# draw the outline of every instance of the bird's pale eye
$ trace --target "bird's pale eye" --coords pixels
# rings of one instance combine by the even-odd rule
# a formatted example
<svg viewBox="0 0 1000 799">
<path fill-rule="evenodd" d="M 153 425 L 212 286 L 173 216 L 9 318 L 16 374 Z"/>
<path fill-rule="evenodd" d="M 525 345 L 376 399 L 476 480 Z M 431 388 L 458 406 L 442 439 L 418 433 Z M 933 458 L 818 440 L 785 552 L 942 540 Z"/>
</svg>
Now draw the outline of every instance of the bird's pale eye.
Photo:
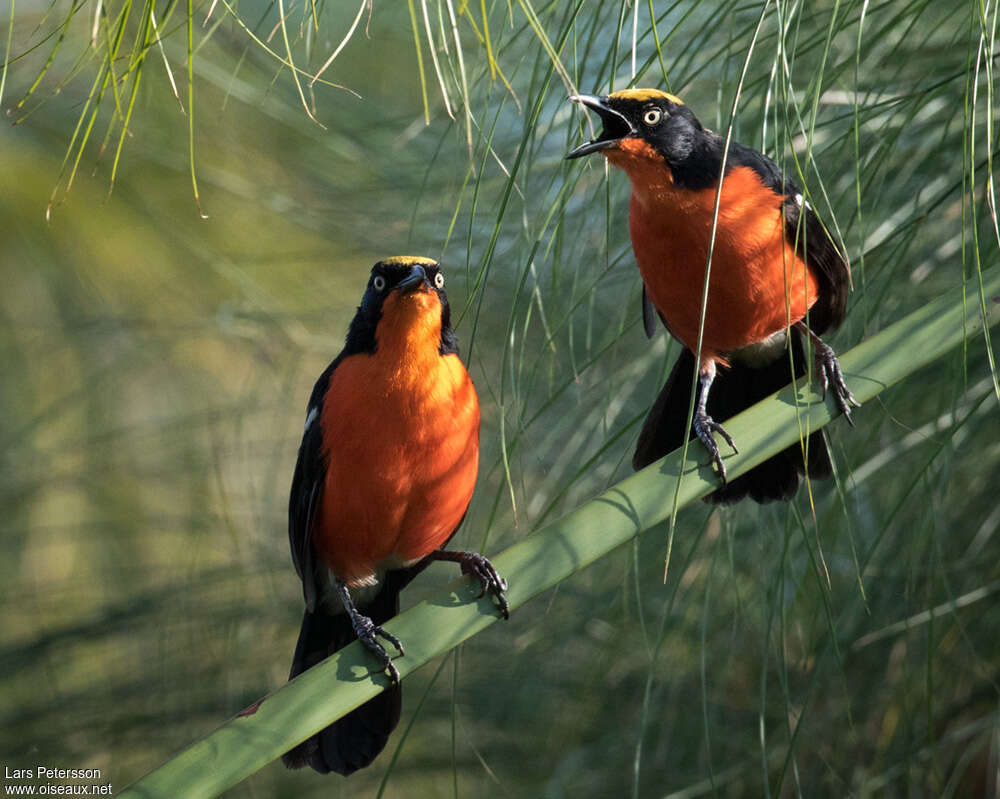
<svg viewBox="0 0 1000 799">
<path fill-rule="evenodd" d="M 662 111 L 658 108 L 651 108 L 644 112 L 643 119 L 644 124 L 651 127 L 659 124 L 662 118 Z"/>
<path fill-rule="evenodd" d="M 436 272 L 434 279 L 434 284 L 437 289 L 443 289 L 445 282 L 443 274 L 440 272 Z"/>
<path fill-rule="evenodd" d="M 381 292 L 386 288 L 387 283 L 385 277 L 381 275 L 376 275 L 373 280 L 373 286 L 375 290 Z"/>
</svg>

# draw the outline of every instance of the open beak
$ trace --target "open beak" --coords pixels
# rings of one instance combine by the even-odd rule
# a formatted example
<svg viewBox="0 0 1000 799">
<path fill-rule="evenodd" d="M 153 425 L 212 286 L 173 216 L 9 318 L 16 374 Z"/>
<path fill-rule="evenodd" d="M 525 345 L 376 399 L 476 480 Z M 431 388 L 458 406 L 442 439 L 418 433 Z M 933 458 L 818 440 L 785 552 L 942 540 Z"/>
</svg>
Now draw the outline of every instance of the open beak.
<svg viewBox="0 0 1000 799">
<path fill-rule="evenodd" d="M 614 147 L 623 139 L 637 132 L 631 123 L 621 114 L 610 107 L 606 96 L 581 95 L 574 95 L 567 98 L 572 102 L 576 102 L 597 112 L 601 118 L 603 125 L 603 129 L 598 137 L 577 147 L 565 156 L 566 160 L 577 158 Z"/>
<path fill-rule="evenodd" d="M 400 282 L 396 284 L 395 289 L 402 294 L 408 293 L 417 290 L 425 284 L 430 286 L 426 273 L 423 267 L 418 265 L 413 265 L 406 276 Z"/>
</svg>

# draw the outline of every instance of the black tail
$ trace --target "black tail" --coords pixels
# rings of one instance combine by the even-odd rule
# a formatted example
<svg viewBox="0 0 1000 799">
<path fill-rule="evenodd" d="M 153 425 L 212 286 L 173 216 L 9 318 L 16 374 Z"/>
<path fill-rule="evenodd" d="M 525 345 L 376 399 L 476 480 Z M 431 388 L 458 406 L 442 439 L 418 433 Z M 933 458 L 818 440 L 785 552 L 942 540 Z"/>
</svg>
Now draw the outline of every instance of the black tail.
<svg viewBox="0 0 1000 799">
<path fill-rule="evenodd" d="M 335 772 L 345 776 L 369 765 L 385 746 L 400 717 L 401 705 L 401 688 L 398 682 L 289 751 L 281 758 L 288 768 L 298 768 L 308 765 L 320 773 Z M 346 612 L 331 614 L 320 605 L 314 612 L 306 611 L 295 652 L 289 680 L 356 640 L 356 636 Z M 398 613 L 400 584 L 397 580 L 388 579 L 374 599 L 359 610 L 379 626 Z"/>
<path fill-rule="evenodd" d="M 706 497 L 706 501 L 725 504 L 735 503 L 747 495 L 759 503 L 790 499 L 797 489 L 800 475 L 808 469 L 809 479 L 829 477 L 832 472 L 830 457 L 821 429 L 808 437 L 808 465 L 804 462 L 802 446 L 797 442 Z M 685 348 L 682 352 L 644 423 L 633 460 L 634 469 L 640 469 L 683 445 L 690 397 L 690 388 L 694 379 L 695 363 L 693 354 Z M 729 369 L 720 369 L 712 385 L 707 407 L 710 417 L 722 423 L 790 382 L 789 361 L 784 352 L 780 358 L 760 368 L 753 368 L 734 361 Z M 806 374 L 806 362 L 800 335 L 792 329 L 791 335 L 796 377 Z"/>
</svg>

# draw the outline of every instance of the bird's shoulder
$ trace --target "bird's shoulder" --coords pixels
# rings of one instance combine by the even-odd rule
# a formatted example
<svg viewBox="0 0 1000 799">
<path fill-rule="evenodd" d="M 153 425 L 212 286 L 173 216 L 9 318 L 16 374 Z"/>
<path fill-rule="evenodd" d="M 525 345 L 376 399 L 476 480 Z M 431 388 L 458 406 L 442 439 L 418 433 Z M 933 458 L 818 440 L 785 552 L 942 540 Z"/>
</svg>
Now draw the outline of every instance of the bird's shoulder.
<svg viewBox="0 0 1000 799">
<path fill-rule="evenodd" d="M 793 197 L 797 194 L 801 194 L 801 190 L 796 182 L 787 176 L 781 168 L 769 157 L 753 148 L 737 142 L 732 142 L 729 149 L 729 155 L 727 159 L 727 172 L 740 167 L 751 169 L 756 173 L 766 187 L 779 195 Z"/>
</svg>

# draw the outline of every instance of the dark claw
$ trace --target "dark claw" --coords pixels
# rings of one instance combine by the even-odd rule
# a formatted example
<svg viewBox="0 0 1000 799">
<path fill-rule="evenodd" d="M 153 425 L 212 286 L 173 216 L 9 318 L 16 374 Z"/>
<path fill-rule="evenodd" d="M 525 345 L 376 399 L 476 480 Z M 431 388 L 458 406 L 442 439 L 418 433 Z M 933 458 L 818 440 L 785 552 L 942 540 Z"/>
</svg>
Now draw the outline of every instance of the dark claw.
<svg viewBox="0 0 1000 799">
<path fill-rule="evenodd" d="M 400 677 L 399 672 L 385 648 L 379 641 L 379 637 L 383 638 L 398 650 L 398 656 L 404 656 L 404 651 L 399 639 L 373 623 L 369 617 L 358 614 L 353 620 L 353 626 L 358 639 L 380 662 L 380 670 L 386 673 L 392 683 L 397 683 Z"/>
<path fill-rule="evenodd" d="M 855 425 L 850 411 L 851 406 L 861 407 L 847 386 L 838 361 L 832 348 L 817 339 L 814 343 L 816 350 L 816 361 L 821 377 L 821 382 L 823 389 L 823 399 L 825 400 L 828 386 L 832 383 L 836 405 L 851 426 Z"/>
<path fill-rule="evenodd" d="M 500 576 L 487 558 L 477 553 L 465 553 L 460 562 L 462 575 L 471 575 L 479 581 L 482 589 L 479 595 L 480 599 L 488 593 L 496 599 L 499 608 L 504 619 L 509 619 L 509 605 L 503 592 L 507 589 L 507 581 Z"/>
<path fill-rule="evenodd" d="M 718 446 L 713 436 L 713 432 L 717 432 L 733 450 L 734 454 L 738 454 L 738 450 L 731 436 L 725 431 L 721 425 L 705 414 L 696 414 L 693 424 L 694 432 L 709 452 L 709 462 L 714 465 L 723 485 L 727 483 L 727 475 Z"/>
</svg>

